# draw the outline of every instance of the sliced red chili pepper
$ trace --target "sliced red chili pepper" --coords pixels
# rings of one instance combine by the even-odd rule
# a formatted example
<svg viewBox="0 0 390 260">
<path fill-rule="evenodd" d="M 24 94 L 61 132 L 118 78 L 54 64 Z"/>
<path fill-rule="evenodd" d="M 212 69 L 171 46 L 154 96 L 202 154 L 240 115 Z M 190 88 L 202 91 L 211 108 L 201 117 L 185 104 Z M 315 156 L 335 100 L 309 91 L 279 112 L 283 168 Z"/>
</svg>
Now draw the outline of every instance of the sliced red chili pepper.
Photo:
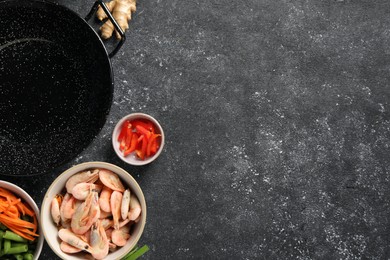
<svg viewBox="0 0 390 260">
<path fill-rule="evenodd" d="M 140 152 L 142 148 L 142 140 L 144 139 L 144 135 L 140 135 L 138 132 L 138 137 L 136 145 L 136 153 L 139 149 Z"/>
<path fill-rule="evenodd" d="M 122 138 L 121 143 L 120 141 L 120 146 L 119 147 L 120 151 L 123 151 L 125 148 L 126 138 Z"/>
<path fill-rule="evenodd" d="M 147 147 L 148 141 L 144 138 L 142 142 L 142 155 L 141 159 L 144 160 L 145 158 Z"/>
<path fill-rule="evenodd" d="M 146 156 L 150 156 L 155 154 L 157 150 L 156 147 L 157 149 L 157 138 L 162 135 L 158 134 L 153 134 L 149 140 L 146 152 Z M 152 146 L 155 146 L 153 150 L 152 147 Z"/>
<path fill-rule="evenodd" d="M 132 128 L 131 130 L 131 124 L 129 124 L 130 127 L 127 128 L 126 135 L 125 139 L 126 139 L 125 143 L 125 147 L 124 150 L 126 150 L 130 147 L 133 133 Z"/>
<path fill-rule="evenodd" d="M 154 130 L 154 125 L 149 121 L 139 119 L 135 120 L 131 121 L 131 122 L 135 128 L 138 124 L 139 125 L 150 131 Z"/>
<path fill-rule="evenodd" d="M 130 132 L 132 131 L 131 128 L 131 124 L 129 123 L 123 128 L 121 129 L 124 130 L 124 134 L 121 139 L 119 149 L 122 151 L 126 150 L 128 145 L 129 140 L 128 142 L 127 138 L 128 140 L 128 135 L 132 133 L 129 133 L 130 130 Z M 130 140 L 131 142 L 131 139 Z"/>
<path fill-rule="evenodd" d="M 126 128 L 127 130 L 128 126 L 130 123 L 127 119 L 122 125 L 122 126 L 119 136 L 118 134 L 118 139 L 116 140 L 121 141 L 123 139 L 126 133 Z"/>
<path fill-rule="evenodd" d="M 139 134 L 140 132 L 140 134 L 145 136 L 148 141 L 149 139 L 150 138 L 152 133 L 150 132 L 152 131 L 147 130 L 147 129 L 140 125 L 136 125 L 135 127 L 138 132 Z"/>
<path fill-rule="evenodd" d="M 154 154 L 158 151 L 159 147 L 159 145 L 156 139 L 155 143 L 154 141 L 151 147 L 151 153 Z"/>
<path fill-rule="evenodd" d="M 143 134 L 141 137 L 142 138 L 141 141 L 142 143 L 141 148 L 136 150 L 136 153 L 138 157 L 142 160 L 146 159 L 145 158 L 147 146 L 148 143 L 147 140 Z"/>
<path fill-rule="evenodd" d="M 135 132 L 133 132 L 132 135 L 131 143 L 129 147 L 129 148 L 124 151 L 124 155 L 125 157 L 129 155 L 131 153 L 135 151 L 137 146 L 138 140 L 138 134 Z"/>
</svg>

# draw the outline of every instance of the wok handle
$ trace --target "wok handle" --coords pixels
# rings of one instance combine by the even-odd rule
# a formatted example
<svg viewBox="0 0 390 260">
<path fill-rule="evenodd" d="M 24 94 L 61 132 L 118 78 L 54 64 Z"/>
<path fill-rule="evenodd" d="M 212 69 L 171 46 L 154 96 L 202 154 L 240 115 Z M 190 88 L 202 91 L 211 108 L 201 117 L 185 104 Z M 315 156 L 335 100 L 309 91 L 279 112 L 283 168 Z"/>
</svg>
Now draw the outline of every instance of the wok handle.
<svg viewBox="0 0 390 260">
<path fill-rule="evenodd" d="M 125 34 L 124 32 L 115 19 L 110 12 L 108 8 L 104 2 L 101 1 L 103 0 L 97 0 L 94 4 L 90 11 L 85 18 L 86 21 L 90 20 L 93 15 L 97 12 L 99 6 L 101 6 L 110 21 L 111 21 L 115 28 L 118 33 L 120 34 L 121 38 L 119 42 L 112 52 L 108 54 L 111 59 L 119 50 L 124 43 L 125 39 L 126 39 Z"/>
</svg>

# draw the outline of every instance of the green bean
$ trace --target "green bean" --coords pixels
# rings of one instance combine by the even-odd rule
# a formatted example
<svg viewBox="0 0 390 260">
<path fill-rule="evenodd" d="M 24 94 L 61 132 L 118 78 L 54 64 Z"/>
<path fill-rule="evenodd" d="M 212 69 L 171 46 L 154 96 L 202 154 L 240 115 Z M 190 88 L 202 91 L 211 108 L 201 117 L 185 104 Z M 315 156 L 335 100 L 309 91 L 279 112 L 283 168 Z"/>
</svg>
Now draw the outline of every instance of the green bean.
<svg viewBox="0 0 390 260">
<path fill-rule="evenodd" d="M 16 247 L 25 246 L 25 244 L 28 248 L 28 244 L 27 243 L 19 242 L 15 242 L 11 241 L 11 247 Z"/>
<path fill-rule="evenodd" d="M 14 246 L 10 248 L 9 249 L 7 253 L 5 254 L 16 254 L 23 253 L 28 251 L 28 247 L 27 244 L 23 244 L 23 245 Z"/>
<path fill-rule="evenodd" d="M 22 255 L 18 254 L 17 254 L 13 256 L 17 259 L 15 260 L 23 260 L 24 257 Z"/>
<path fill-rule="evenodd" d="M 4 254 L 8 254 L 8 252 L 11 247 L 11 241 L 6 239 L 4 239 Z"/>
<path fill-rule="evenodd" d="M 3 238 L 14 241 L 21 242 L 27 242 L 27 240 L 15 233 L 11 231 L 7 230 L 6 229 L 4 236 L 3 234 Z"/>
<path fill-rule="evenodd" d="M 27 253 L 23 255 L 23 260 L 32 260 L 33 258 L 33 254 L 29 253 Z"/>
<path fill-rule="evenodd" d="M 34 252 L 36 248 L 36 241 L 29 241 L 18 235 L 7 228 L 0 223 L 0 259 L 5 260 L 9 259 L 10 260 L 32 260 Z"/>
</svg>

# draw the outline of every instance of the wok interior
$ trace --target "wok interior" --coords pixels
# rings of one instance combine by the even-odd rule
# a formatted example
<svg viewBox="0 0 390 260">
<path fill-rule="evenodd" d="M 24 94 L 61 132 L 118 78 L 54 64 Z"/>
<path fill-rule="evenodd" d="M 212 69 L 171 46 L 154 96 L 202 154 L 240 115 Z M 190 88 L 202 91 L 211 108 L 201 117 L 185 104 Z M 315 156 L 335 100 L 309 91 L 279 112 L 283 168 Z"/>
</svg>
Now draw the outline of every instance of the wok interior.
<svg viewBox="0 0 390 260">
<path fill-rule="evenodd" d="M 110 62 L 105 49 L 97 35 L 86 22 L 70 10 L 58 5 L 40 1 L 26 1 L 0 1 L 0 87 L 1 97 L 0 102 L 1 128 L 0 132 L 1 174 L 26 175 L 43 173 L 74 157 L 91 142 L 104 124 L 111 104 L 112 92 L 112 75 Z"/>
</svg>

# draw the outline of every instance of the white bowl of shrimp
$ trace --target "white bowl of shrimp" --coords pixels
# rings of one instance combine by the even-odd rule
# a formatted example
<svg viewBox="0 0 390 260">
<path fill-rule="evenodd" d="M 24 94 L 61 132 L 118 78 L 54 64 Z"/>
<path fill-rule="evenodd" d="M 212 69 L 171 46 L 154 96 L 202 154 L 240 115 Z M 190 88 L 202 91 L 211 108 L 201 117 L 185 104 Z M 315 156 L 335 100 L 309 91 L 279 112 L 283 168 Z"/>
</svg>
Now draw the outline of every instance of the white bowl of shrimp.
<svg viewBox="0 0 390 260">
<path fill-rule="evenodd" d="M 135 247 L 143 232 L 146 221 L 146 203 L 142 190 L 134 178 L 127 172 L 121 168 L 112 164 L 103 162 L 87 162 L 72 167 L 57 177 L 45 194 L 41 209 L 41 220 L 43 233 L 49 246 L 60 258 L 69 260 L 88 259 L 110 259 L 114 260 L 121 259 Z"/>
</svg>

